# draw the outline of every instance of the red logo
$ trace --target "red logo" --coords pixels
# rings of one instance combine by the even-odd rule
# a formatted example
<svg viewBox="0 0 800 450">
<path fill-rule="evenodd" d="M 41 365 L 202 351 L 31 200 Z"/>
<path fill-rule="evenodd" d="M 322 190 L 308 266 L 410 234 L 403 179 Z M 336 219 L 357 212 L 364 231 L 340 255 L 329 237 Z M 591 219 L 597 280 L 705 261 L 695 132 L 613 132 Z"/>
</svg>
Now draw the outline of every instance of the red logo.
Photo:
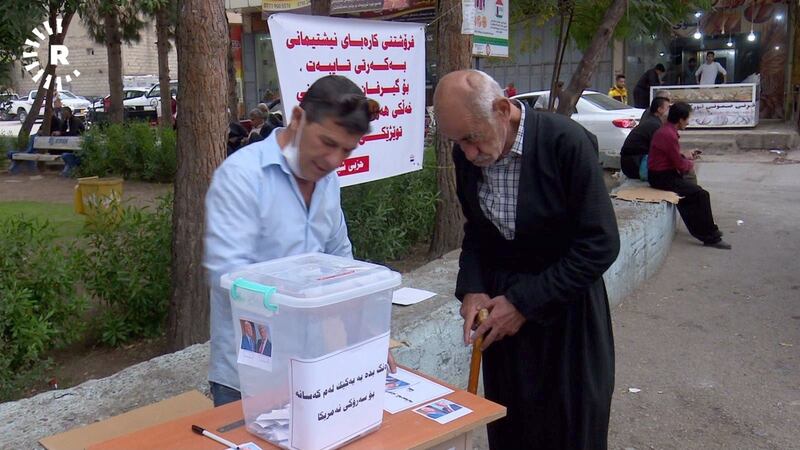
<svg viewBox="0 0 800 450">
<path fill-rule="evenodd" d="M 345 159 L 337 172 L 338 176 L 344 176 L 368 172 L 369 170 L 369 155 L 360 157 Z"/>
</svg>

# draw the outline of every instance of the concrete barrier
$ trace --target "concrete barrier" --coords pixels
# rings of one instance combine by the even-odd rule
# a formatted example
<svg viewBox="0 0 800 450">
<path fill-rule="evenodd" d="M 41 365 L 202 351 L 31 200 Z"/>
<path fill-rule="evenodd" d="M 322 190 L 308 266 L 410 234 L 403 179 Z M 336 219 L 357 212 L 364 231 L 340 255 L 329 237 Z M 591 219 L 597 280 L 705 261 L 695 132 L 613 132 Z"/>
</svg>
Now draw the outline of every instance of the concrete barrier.
<svg viewBox="0 0 800 450">
<path fill-rule="evenodd" d="M 208 358 L 208 343 L 194 346 L 135 365 L 107 378 L 89 381 L 73 388 L 43 393 L 28 399 L 0 404 L 0 448 L 39 449 L 38 439 L 105 418 L 193 389 L 209 392 L 206 380 Z M 406 307 L 393 306 L 392 336 L 406 344 L 394 353 L 399 363 L 436 376 L 453 385 L 466 386 L 470 353 L 462 342 L 462 321 L 458 313 L 460 304 L 452 297 L 458 266 L 458 250 L 405 275 L 403 285 L 437 292 L 435 297 L 419 304 Z M 614 200 L 621 238 L 620 256 L 604 276 L 612 305 L 617 305 L 638 286 L 658 270 L 667 254 L 675 231 L 675 206 L 667 204 L 632 203 Z"/>
</svg>

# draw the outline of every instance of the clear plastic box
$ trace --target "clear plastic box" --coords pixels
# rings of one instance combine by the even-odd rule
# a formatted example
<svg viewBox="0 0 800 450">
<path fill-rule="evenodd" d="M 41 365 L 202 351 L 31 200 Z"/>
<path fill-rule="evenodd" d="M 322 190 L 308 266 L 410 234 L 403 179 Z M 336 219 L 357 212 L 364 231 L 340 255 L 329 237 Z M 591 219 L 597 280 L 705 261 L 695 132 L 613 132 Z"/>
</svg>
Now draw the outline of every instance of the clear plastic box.
<svg viewBox="0 0 800 450">
<path fill-rule="evenodd" d="M 384 376 L 380 377 L 386 362 L 390 326 L 392 290 L 400 284 L 401 276 L 385 267 L 321 253 L 311 253 L 273 260 L 244 267 L 221 277 L 221 286 L 229 290 L 237 347 L 238 366 L 245 424 L 250 432 L 283 448 L 316 450 L 337 448 L 378 428 L 382 417 Z M 314 384 L 316 378 L 325 379 L 324 390 Z M 320 411 L 315 418 L 309 418 L 309 410 Z M 360 394 L 370 382 L 368 394 Z M 379 392 L 376 384 L 381 379 Z"/>
</svg>

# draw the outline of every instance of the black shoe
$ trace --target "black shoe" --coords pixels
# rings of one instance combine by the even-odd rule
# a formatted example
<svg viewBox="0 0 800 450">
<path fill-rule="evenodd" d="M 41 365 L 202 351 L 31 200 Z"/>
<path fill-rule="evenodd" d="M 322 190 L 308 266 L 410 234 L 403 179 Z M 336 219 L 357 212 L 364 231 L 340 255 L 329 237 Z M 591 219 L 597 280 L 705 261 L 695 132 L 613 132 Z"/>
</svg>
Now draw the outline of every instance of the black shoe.
<svg viewBox="0 0 800 450">
<path fill-rule="evenodd" d="M 713 242 L 707 242 L 703 244 L 704 246 L 711 247 L 719 249 L 731 250 L 732 248 L 731 244 L 728 243 L 721 239 L 717 241 L 712 243 Z"/>
</svg>

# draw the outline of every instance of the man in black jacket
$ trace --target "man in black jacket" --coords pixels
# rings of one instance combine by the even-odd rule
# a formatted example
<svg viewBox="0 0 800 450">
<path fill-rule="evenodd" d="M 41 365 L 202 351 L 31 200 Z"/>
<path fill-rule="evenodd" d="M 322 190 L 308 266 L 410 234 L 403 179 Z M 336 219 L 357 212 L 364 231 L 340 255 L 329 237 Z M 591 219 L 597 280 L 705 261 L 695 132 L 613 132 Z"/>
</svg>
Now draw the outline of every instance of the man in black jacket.
<svg viewBox="0 0 800 450">
<path fill-rule="evenodd" d="M 70 107 L 63 106 L 65 107 L 61 107 L 61 115 L 63 119 L 60 125 L 60 136 L 79 136 L 83 134 L 85 130 L 85 126 L 82 121 L 82 120 L 74 116 Z"/>
<path fill-rule="evenodd" d="M 623 173 L 629 178 L 636 179 L 640 179 L 640 174 L 641 164 L 644 156 L 648 154 L 653 135 L 662 125 L 666 120 L 670 105 L 669 99 L 662 97 L 655 97 L 651 103 L 647 113 L 643 115 L 641 122 L 634 128 L 626 138 L 621 150 L 621 168 Z"/>
<path fill-rule="evenodd" d="M 615 217 L 598 161 L 596 138 L 577 123 L 561 115 L 538 112 L 504 96 L 499 84 L 482 71 L 469 70 L 450 73 L 441 79 L 433 96 L 438 129 L 456 144 L 453 151 L 458 195 L 466 220 L 455 295 L 462 303 L 465 344 L 485 333 L 483 374 L 486 397 L 507 407 L 507 417 L 488 426 L 491 450 L 540 449 L 606 449 L 610 407 L 614 381 L 614 348 L 608 301 L 602 276 L 619 254 L 619 238 Z M 484 308 L 489 310 L 488 319 L 471 334 L 477 313 Z"/>
<path fill-rule="evenodd" d="M 644 73 L 637 83 L 634 89 L 634 107 L 643 109 L 647 108 L 650 102 L 650 90 L 651 86 L 661 86 L 661 76 L 663 76 L 666 70 L 663 64 L 660 63 L 655 66 Z"/>
</svg>

